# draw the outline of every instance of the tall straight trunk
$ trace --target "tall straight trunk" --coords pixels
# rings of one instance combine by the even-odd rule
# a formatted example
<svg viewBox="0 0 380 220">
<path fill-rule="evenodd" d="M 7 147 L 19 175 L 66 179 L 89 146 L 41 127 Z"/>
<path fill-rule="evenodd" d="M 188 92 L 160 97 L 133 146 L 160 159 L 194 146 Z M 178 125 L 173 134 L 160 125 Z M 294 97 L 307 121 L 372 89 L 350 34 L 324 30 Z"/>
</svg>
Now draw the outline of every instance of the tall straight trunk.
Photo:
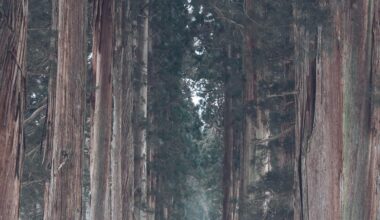
<svg viewBox="0 0 380 220">
<path fill-rule="evenodd" d="M 49 203 L 45 212 L 45 219 L 76 219 L 81 220 L 82 178 L 82 150 L 84 142 L 85 78 L 86 74 L 85 35 L 85 9 L 86 5 L 85 1 L 68 0 L 59 2 L 58 35 L 58 60 L 55 109 L 54 120 L 54 131 L 60 131 L 59 133 L 55 132 L 52 137 L 52 156 L 49 195 Z"/>
<path fill-rule="evenodd" d="M 267 112 L 259 106 L 258 85 L 264 72 L 267 71 L 265 65 L 255 66 L 254 63 L 255 55 L 254 44 L 260 43 L 252 36 L 255 30 L 255 24 L 251 19 L 257 14 L 259 9 L 255 8 L 255 0 L 245 0 L 244 8 L 246 16 L 250 16 L 246 20 L 245 28 L 243 32 L 243 58 L 243 73 L 245 78 L 244 83 L 244 89 L 243 102 L 245 113 L 244 111 L 243 134 L 243 146 L 241 152 L 241 166 L 239 201 L 240 199 L 239 210 L 240 208 L 239 218 L 242 220 L 246 220 L 251 219 L 252 212 L 262 208 L 252 206 L 254 201 L 254 195 L 251 189 L 258 180 L 270 170 L 270 159 L 269 150 L 265 148 L 258 149 L 257 145 L 265 146 L 269 143 L 265 140 L 269 137 L 270 133 L 268 122 L 268 112 Z M 267 156 L 264 160 L 257 160 L 264 152 Z M 257 164 L 260 162 L 265 163 L 262 169 Z"/>
<path fill-rule="evenodd" d="M 114 0 L 95 0 L 93 8 L 94 9 L 93 18 L 93 70 L 96 76 L 95 83 L 95 103 L 93 117 L 91 137 L 90 160 L 91 186 L 91 208 L 90 213 L 91 219 L 95 220 L 110 219 L 110 197 L 109 177 L 110 175 L 110 159 L 111 137 L 112 115 L 112 76 L 111 74 L 113 62 L 113 38 Z"/>
<path fill-rule="evenodd" d="M 156 201 L 157 179 L 157 172 L 152 165 L 155 161 L 156 153 L 155 143 L 151 138 L 147 148 L 147 164 L 151 166 L 147 166 L 147 220 L 155 220 Z M 157 80 L 157 74 L 155 74 L 153 62 L 148 62 L 148 68 L 150 73 L 148 77 L 148 95 L 151 96 L 153 92 L 155 87 L 155 83 Z M 152 99 L 148 99 L 150 103 L 148 104 L 150 111 L 148 109 L 148 115 L 149 129 L 151 130 L 155 129 L 156 124 L 155 121 L 154 112 L 150 109 L 152 109 Z M 148 51 L 148 60 L 154 57 L 153 51 L 153 47 L 152 34 L 149 34 Z"/>
<path fill-rule="evenodd" d="M 136 157 L 135 166 L 135 186 L 136 190 L 135 201 L 136 204 L 135 219 L 140 220 L 146 220 L 147 216 L 146 210 L 147 202 L 147 139 L 146 132 L 148 92 L 148 62 L 149 36 L 149 0 L 144 0 L 140 6 L 142 11 L 141 18 L 139 24 L 139 41 L 138 45 L 139 49 L 138 58 L 139 71 L 138 76 L 138 85 L 136 97 L 136 102 L 137 104 L 135 113 L 136 115 L 137 123 L 135 123 L 135 153 Z"/>
<path fill-rule="evenodd" d="M 147 220 L 155 220 L 156 200 L 157 177 L 156 175 L 157 175 L 153 168 L 149 168 L 147 174 L 147 178 L 148 182 L 147 187 Z M 149 163 L 153 163 L 154 162 L 155 152 L 153 148 L 149 146 L 148 151 L 148 158 L 147 158 Z"/>
<path fill-rule="evenodd" d="M 370 180 L 368 184 L 370 189 L 368 196 L 368 201 L 370 201 L 369 208 L 369 219 L 380 219 L 380 186 L 377 180 L 378 180 L 380 173 L 379 174 L 380 162 L 380 140 L 378 132 L 380 129 L 380 2 L 375 0 L 374 7 L 373 35 L 372 56 L 372 70 L 371 74 L 372 86 L 371 115 L 371 122 L 370 143 L 369 147 L 370 149 L 369 176 Z"/>
<path fill-rule="evenodd" d="M 332 19 L 319 27 L 317 36 L 312 36 L 300 26 L 296 26 L 294 33 L 296 45 L 297 62 L 296 69 L 297 88 L 299 92 L 297 99 L 296 132 L 296 154 L 297 162 L 295 168 L 296 175 L 295 214 L 295 219 L 380 219 L 378 205 L 377 184 L 379 173 L 378 149 L 377 142 L 379 138 L 378 130 L 378 96 L 377 92 L 378 60 L 378 35 L 379 23 L 378 19 L 379 7 L 378 1 L 364 0 L 349 2 L 333 0 L 324 5 L 329 11 Z M 306 53 L 308 48 L 316 51 L 314 58 L 311 53 Z M 313 45 L 307 39 L 316 39 Z"/>
<path fill-rule="evenodd" d="M 0 192 L 0 220 L 19 220 L 19 206 L 20 184 L 22 173 L 23 156 L 24 152 L 23 137 L 23 116 L 24 108 L 25 64 L 28 4 L 28 0 L 0 0 L 0 98 Z"/>
<path fill-rule="evenodd" d="M 223 201 L 223 220 L 233 220 L 233 185 L 234 181 L 233 164 L 233 133 L 232 110 L 231 112 L 232 106 L 232 99 L 226 90 L 225 93 L 224 116 L 224 151 L 223 174 L 223 192 L 224 196 Z M 227 88 L 224 89 L 227 90 Z"/>
<path fill-rule="evenodd" d="M 244 91 L 243 104 L 245 109 L 244 113 L 243 144 L 241 152 L 241 183 L 239 200 L 240 198 L 240 219 L 244 220 L 249 219 L 248 212 L 248 203 L 251 197 L 250 195 L 249 188 L 254 182 L 254 162 L 256 149 L 255 148 L 254 140 L 256 139 L 255 122 L 255 106 L 257 95 L 257 75 L 253 63 L 253 46 L 254 41 L 251 32 L 253 28 L 251 23 L 247 23 L 243 35 L 243 46 L 242 44 L 243 52 L 243 63 L 244 85 Z M 246 13 L 251 13 L 253 9 L 253 0 L 245 0 L 245 7 Z"/>
<path fill-rule="evenodd" d="M 57 42 L 58 34 L 57 36 L 58 26 L 58 11 L 59 9 L 58 4 L 58 0 L 51 0 L 52 7 L 51 24 L 51 30 L 52 34 L 50 38 L 50 53 L 49 55 L 50 65 L 48 89 L 48 100 L 45 125 L 45 133 L 44 139 L 42 144 L 43 156 L 42 162 L 46 170 L 52 169 L 51 168 L 54 131 L 55 102 L 56 96 L 57 60 L 58 53 L 57 46 Z M 44 216 L 45 218 L 49 215 L 47 213 L 50 201 L 49 196 L 50 182 L 50 178 L 45 180 L 44 199 Z"/>
<path fill-rule="evenodd" d="M 51 24 L 51 28 L 50 47 L 49 62 L 50 60 L 49 72 L 48 95 L 48 103 L 47 114 L 45 123 L 45 127 L 46 131 L 42 146 L 43 148 L 43 163 L 46 169 L 51 166 L 51 158 L 54 133 L 54 125 L 55 105 L 56 91 L 57 63 L 57 42 L 58 34 L 57 36 L 58 26 L 58 13 L 59 9 L 58 4 L 58 0 L 51 0 L 52 7 Z"/>
<path fill-rule="evenodd" d="M 144 0 L 140 5 L 141 13 L 139 23 L 139 41 L 138 45 L 139 49 L 138 57 L 138 64 L 139 68 L 138 79 L 139 84 L 137 94 L 136 104 L 137 102 L 136 111 L 137 121 L 135 129 L 136 129 L 135 152 L 136 157 L 135 168 L 136 207 L 135 220 L 146 220 L 147 218 L 147 184 L 147 138 L 146 134 L 148 106 L 148 61 L 149 35 L 149 0 Z"/>
<path fill-rule="evenodd" d="M 232 220 L 240 220 L 239 213 L 240 190 L 240 164 L 237 162 L 240 157 L 240 152 L 243 145 L 243 121 L 236 118 L 237 113 L 235 112 L 240 110 L 242 107 L 241 93 L 238 100 L 235 96 L 233 99 L 232 106 L 234 106 L 233 116 L 235 116 L 234 120 L 233 143 L 233 170 L 232 182 L 233 186 L 232 199 L 233 199 L 232 210 Z M 234 86 L 241 84 L 241 74 L 239 77 L 233 76 L 236 77 L 235 82 L 240 81 L 237 83 L 233 83 Z"/>
<path fill-rule="evenodd" d="M 224 98 L 224 150 L 223 173 L 223 220 L 233 220 L 234 204 L 234 176 L 235 178 L 234 171 L 234 124 L 232 108 L 233 102 L 233 98 L 231 93 L 232 87 L 232 81 L 233 73 L 228 71 L 232 71 L 231 67 L 227 66 L 225 75 Z M 227 56 L 230 60 L 232 51 L 231 45 L 227 45 Z"/>
<path fill-rule="evenodd" d="M 133 68 L 133 42 L 135 34 L 132 28 L 134 4 L 132 0 L 124 0 L 116 2 L 115 32 L 114 63 L 112 72 L 113 76 L 113 132 L 113 136 L 111 152 L 111 170 L 112 182 L 111 195 L 112 219 L 118 220 L 125 219 L 133 219 L 134 203 L 134 152 L 132 126 L 133 94 L 132 74 Z"/>
</svg>

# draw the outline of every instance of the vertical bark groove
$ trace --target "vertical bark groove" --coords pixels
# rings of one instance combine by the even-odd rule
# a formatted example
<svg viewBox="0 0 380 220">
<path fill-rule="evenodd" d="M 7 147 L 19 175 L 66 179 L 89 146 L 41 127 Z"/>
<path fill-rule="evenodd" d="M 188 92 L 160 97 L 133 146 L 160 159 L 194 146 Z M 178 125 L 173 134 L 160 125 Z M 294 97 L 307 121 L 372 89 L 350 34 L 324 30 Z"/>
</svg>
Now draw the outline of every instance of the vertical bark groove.
<svg viewBox="0 0 380 220">
<path fill-rule="evenodd" d="M 0 165 L 0 220 L 17 220 L 19 217 L 19 206 L 20 184 L 22 173 L 23 156 L 24 152 L 23 137 L 24 88 L 25 84 L 25 57 L 27 28 L 28 0 L 0 0 L 0 63 Z"/>
<path fill-rule="evenodd" d="M 84 140 L 84 123 L 85 83 L 86 70 L 85 66 L 86 62 L 85 49 L 85 31 L 83 27 L 85 26 L 85 1 L 68 0 L 67 2 L 59 1 L 58 36 L 58 63 L 56 87 L 55 93 L 56 97 L 54 119 L 54 131 L 59 131 L 52 134 L 52 155 L 50 185 L 48 199 L 49 203 L 45 212 L 45 219 L 73 219 L 81 220 L 82 214 L 82 151 Z"/>
<path fill-rule="evenodd" d="M 134 197 L 133 193 L 134 187 L 134 151 L 132 126 L 133 92 L 132 78 L 133 64 L 133 44 L 134 31 L 132 28 L 133 14 L 133 3 L 129 0 L 116 1 L 115 33 L 114 62 L 112 73 L 113 75 L 113 136 L 111 152 L 111 166 L 112 186 L 111 190 L 112 212 L 112 219 L 118 220 L 121 219 L 133 219 L 134 205 Z"/>
<path fill-rule="evenodd" d="M 378 7 L 378 2 L 370 0 L 362 0 L 354 2 L 330 1 L 323 6 L 328 9 L 331 16 L 329 21 L 318 27 L 316 42 L 310 45 L 316 45 L 316 56 L 309 52 L 313 49 L 308 46 L 310 39 L 308 31 L 297 25 L 294 31 L 296 46 L 296 57 L 298 61 L 296 67 L 298 96 L 297 97 L 296 136 L 296 157 L 300 158 L 295 167 L 296 175 L 295 182 L 300 188 L 295 187 L 295 219 L 378 219 L 378 198 L 375 191 L 378 173 L 377 160 L 377 108 L 375 102 L 377 96 L 373 93 L 376 83 L 376 62 L 374 61 L 377 48 L 375 36 L 376 11 Z M 309 100 L 313 99 L 312 70 L 306 67 L 311 63 L 314 55 L 316 60 L 315 113 L 311 114 L 309 110 Z M 309 51 L 303 52 L 306 47 Z"/>
<path fill-rule="evenodd" d="M 111 74 L 113 61 L 113 30 L 114 8 L 114 0 L 96 0 L 93 7 L 94 11 L 93 18 L 93 68 L 96 77 L 95 82 L 95 103 L 93 115 L 93 122 L 91 142 L 91 157 L 90 162 L 91 184 L 91 206 L 90 215 L 93 220 L 97 219 L 101 220 L 110 218 L 110 187 L 109 183 L 110 171 L 111 125 L 112 127 L 112 78 Z"/>
</svg>

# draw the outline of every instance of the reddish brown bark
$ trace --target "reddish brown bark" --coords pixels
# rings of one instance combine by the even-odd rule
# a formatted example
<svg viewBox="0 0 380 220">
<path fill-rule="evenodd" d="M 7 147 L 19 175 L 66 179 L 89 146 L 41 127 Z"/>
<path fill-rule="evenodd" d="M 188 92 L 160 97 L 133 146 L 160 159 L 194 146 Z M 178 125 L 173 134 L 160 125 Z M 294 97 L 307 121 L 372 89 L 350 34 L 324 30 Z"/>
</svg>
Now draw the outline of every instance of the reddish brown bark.
<svg viewBox="0 0 380 220">
<path fill-rule="evenodd" d="M 325 5 L 331 14 L 331 20 L 320 26 L 314 44 L 310 44 L 310 39 L 315 39 L 301 27 L 295 27 L 296 57 L 298 61 L 296 67 L 297 88 L 299 92 L 297 100 L 296 135 L 296 154 L 297 162 L 295 167 L 296 175 L 295 219 L 377 219 L 377 198 L 374 194 L 378 174 L 376 144 L 371 144 L 377 134 L 376 129 L 376 107 L 372 107 L 375 103 L 371 96 L 370 89 L 374 79 L 376 66 L 372 60 L 374 55 L 373 34 L 375 32 L 373 22 L 375 8 L 374 1 L 368 0 L 362 0 L 354 2 L 331 1 Z M 311 55 L 311 50 L 316 50 L 316 57 Z"/>
<path fill-rule="evenodd" d="M 111 151 L 111 170 L 112 180 L 111 195 L 112 219 L 118 220 L 121 219 L 133 219 L 134 205 L 134 151 L 132 126 L 133 92 L 132 76 L 133 72 L 133 45 L 134 31 L 132 28 L 132 22 L 134 18 L 133 7 L 132 1 L 126 0 L 116 2 L 115 36 L 113 71 L 113 133 L 113 139 Z"/>
<path fill-rule="evenodd" d="M 54 119 L 54 131 L 59 131 L 52 134 L 52 159 L 51 166 L 50 186 L 48 198 L 49 203 L 45 212 L 44 219 L 81 219 L 82 205 L 82 150 L 84 142 L 84 127 L 85 83 L 86 70 L 85 65 L 86 61 L 85 48 L 85 14 L 85 1 L 68 0 L 59 2 L 58 53 L 57 83 L 55 92 L 56 96 Z"/>
<path fill-rule="evenodd" d="M 23 126 L 24 98 L 25 74 L 25 57 L 26 45 L 28 2 L 27 0 L 0 0 L 0 75 L 0 196 L 0 220 L 18 220 L 19 212 L 20 179 L 22 175 L 22 169 L 24 149 L 23 140 Z"/>
<path fill-rule="evenodd" d="M 110 202 L 109 198 L 110 190 L 109 186 L 110 162 L 111 133 L 112 119 L 112 78 L 111 73 L 113 61 L 113 30 L 114 8 L 114 0 L 95 0 L 93 8 L 94 10 L 93 19 L 93 70 L 96 76 L 95 97 L 95 103 L 93 115 L 93 121 L 91 137 L 91 159 L 90 163 L 91 181 L 91 209 L 90 213 L 91 219 L 97 220 L 110 219 Z"/>
</svg>

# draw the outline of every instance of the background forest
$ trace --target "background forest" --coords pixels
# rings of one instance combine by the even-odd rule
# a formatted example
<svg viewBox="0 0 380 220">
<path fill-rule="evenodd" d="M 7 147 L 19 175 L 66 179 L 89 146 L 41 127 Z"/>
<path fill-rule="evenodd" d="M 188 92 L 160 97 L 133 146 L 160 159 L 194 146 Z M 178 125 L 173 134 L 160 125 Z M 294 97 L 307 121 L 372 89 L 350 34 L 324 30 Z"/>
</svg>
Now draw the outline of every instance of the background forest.
<svg viewBox="0 0 380 220">
<path fill-rule="evenodd" d="M 380 219 L 380 153 L 380 109 L 379 105 L 380 47 L 380 0 L 325 1 L 318 0 L 88 0 L 0 0 L 0 142 L 0 220 L 69 220 L 122 220 L 265 220 Z"/>
</svg>

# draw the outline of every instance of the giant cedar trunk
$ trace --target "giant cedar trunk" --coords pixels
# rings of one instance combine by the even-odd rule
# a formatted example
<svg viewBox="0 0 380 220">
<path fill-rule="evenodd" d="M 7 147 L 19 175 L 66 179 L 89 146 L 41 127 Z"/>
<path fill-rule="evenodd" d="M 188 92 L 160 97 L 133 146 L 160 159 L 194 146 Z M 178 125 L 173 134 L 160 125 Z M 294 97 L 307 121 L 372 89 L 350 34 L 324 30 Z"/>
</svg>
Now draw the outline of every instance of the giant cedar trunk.
<svg viewBox="0 0 380 220">
<path fill-rule="evenodd" d="M 299 92 L 297 99 L 296 132 L 296 154 L 297 162 L 295 168 L 296 175 L 295 214 L 295 219 L 378 219 L 378 198 L 376 184 L 379 175 L 378 158 L 378 104 L 376 90 L 378 70 L 378 33 L 379 23 L 373 21 L 375 10 L 378 18 L 379 5 L 378 1 L 366 0 L 358 1 L 331 1 L 325 5 L 331 14 L 331 20 L 324 25 L 319 27 L 317 36 L 312 36 L 302 27 L 296 26 L 294 33 L 296 45 L 296 70 L 297 88 Z M 315 58 L 309 51 L 316 50 Z"/>
<path fill-rule="evenodd" d="M 133 219 L 134 201 L 134 152 L 132 128 L 133 92 L 132 81 L 133 59 L 133 41 L 134 33 L 132 29 L 133 13 L 132 9 L 133 3 L 131 0 L 116 1 L 115 38 L 113 76 L 113 131 L 113 139 L 111 151 L 111 170 L 112 186 L 111 191 L 112 215 L 112 219 L 116 220 L 127 219 Z"/>
<path fill-rule="evenodd" d="M 112 81 L 111 72 L 113 61 L 113 34 L 114 0 L 95 0 L 93 8 L 94 10 L 93 19 L 93 69 L 96 75 L 95 84 L 95 105 L 94 107 L 91 137 L 91 159 L 90 163 L 91 181 L 91 209 L 90 213 L 91 219 L 110 219 L 110 209 L 109 198 L 110 190 L 109 185 L 110 163 L 111 132 L 112 120 Z"/>
<path fill-rule="evenodd" d="M 139 56 L 138 61 L 139 70 L 138 77 L 138 84 L 135 97 L 136 99 L 136 103 L 135 120 L 137 120 L 135 123 L 135 153 L 136 157 L 135 166 L 135 186 L 136 190 L 135 199 L 136 204 L 135 219 L 140 220 L 146 220 L 147 216 L 146 210 L 147 202 L 147 138 L 146 134 L 147 110 L 147 97 L 148 87 L 147 83 L 148 75 L 148 52 L 149 38 L 148 34 L 149 30 L 149 0 L 144 0 L 140 6 L 142 10 L 141 18 L 139 22 L 139 41 L 138 46 L 139 50 L 138 55 Z"/>
<path fill-rule="evenodd" d="M 27 0 L 0 0 L 0 97 L 0 191 L 0 220 L 17 220 L 19 217 L 19 205 L 20 179 L 22 175 L 22 166 L 24 149 L 23 140 L 23 126 L 24 98 L 25 74 L 25 59 L 28 5 Z"/>
<path fill-rule="evenodd" d="M 45 212 L 45 219 L 81 219 L 82 167 L 82 150 L 84 142 L 84 131 L 85 81 L 86 71 L 85 64 L 86 60 L 85 51 L 85 33 L 84 29 L 85 23 L 85 1 L 68 0 L 59 2 L 58 64 L 54 121 L 54 131 L 59 131 L 52 134 L 52 162 L 49 195 L 49 203 Z"/>
</svg>

